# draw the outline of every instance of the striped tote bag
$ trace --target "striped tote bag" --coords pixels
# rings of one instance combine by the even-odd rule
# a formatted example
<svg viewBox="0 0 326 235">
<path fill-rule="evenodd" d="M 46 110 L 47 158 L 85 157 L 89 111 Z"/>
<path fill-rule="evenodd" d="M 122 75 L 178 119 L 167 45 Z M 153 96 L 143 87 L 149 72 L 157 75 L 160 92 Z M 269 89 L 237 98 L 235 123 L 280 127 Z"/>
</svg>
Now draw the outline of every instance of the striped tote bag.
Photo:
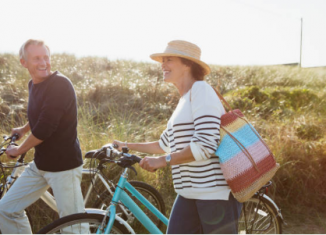
<svg viewBox="0 0 326 235">
<path fill-rule="evenodd" d="M 227 107 L 229 111 L 221 116 L 220 139 L 220 143 L 215 154 L 219 157 L 222 172 L 235 198 L 240 202 L 244 202 L 248 200 L 264 185 L 272 178 L 280 166 L 276 161 L 271 151 L 258 133 L 241 112 L 239 109 L 233 110 L 222 96 L 214 89 L 220 99 Z"/>
</svg>

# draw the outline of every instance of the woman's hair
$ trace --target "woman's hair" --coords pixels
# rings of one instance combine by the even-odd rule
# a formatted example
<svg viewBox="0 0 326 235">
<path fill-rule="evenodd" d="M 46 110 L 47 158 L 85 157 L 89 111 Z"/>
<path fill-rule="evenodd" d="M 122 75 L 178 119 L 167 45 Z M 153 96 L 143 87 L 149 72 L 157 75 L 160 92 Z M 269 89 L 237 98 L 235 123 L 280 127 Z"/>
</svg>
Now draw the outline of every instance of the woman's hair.
<svg viewBox="0 0 326 235">
<path fill-rule="evenodd" d="M 45 46 L 49 53 L 50 55 L 50 50 L 48 46 L 46 45 L 45 45 L 44 41 L 40 40 L 39 40 L 30 39 L 26 41 L 21 47 L 19 53 L 20 59 L 25 59 L 26 61 L 26 48 L 30 45 L 34 45 Z"/>
<path fill-rule="evenodd" d="M 187 59 L 180 57 L 182 63 L 191 68 L 191 71 L 192 77 L 196 80 L 200 81 L 204 80 L 205 72 L 205 70 L 198 64 L 188 59 Z"/>
</svg>

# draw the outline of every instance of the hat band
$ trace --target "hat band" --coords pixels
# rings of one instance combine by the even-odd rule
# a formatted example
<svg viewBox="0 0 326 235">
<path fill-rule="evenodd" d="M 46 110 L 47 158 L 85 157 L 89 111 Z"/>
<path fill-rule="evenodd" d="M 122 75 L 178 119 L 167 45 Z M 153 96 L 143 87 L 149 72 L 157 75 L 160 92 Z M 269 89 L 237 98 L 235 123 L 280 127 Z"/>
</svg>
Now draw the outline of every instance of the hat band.
<svg viewBox="0 0 326 235">
<path fill-rule="evenodd" d="M 177 54 L 185 56 L 194 58 L 195 59 L 200 60 L 199 56 L 200 58 L 200 56 L 193 54 L 193 55 L 186 53 L 182 51 L 177 50 L 172 48 L 167 48 L 164 53 L 173 54 Z"/>
</svg>

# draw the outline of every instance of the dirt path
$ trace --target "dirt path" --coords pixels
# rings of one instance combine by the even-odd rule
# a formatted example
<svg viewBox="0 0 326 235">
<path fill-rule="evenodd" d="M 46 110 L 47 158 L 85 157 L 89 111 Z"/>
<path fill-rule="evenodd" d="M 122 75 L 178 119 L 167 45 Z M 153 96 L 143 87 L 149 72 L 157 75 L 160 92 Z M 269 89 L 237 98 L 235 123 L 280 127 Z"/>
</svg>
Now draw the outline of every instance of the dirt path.
<svg viewBox="0 0 326 235">
<path fill-rule="evenodd" d="M 288 225 L 283 225 L 283 233 L 286 234 L 326 234 L 326 214 L 316 213 L 318 212 L 311 212 L 313 213 L 308 213 L 305 215 L 299 214 L 301 215 L 295 214 L 283 213 L 284 218 L 285 222 Z"/>
</svg>

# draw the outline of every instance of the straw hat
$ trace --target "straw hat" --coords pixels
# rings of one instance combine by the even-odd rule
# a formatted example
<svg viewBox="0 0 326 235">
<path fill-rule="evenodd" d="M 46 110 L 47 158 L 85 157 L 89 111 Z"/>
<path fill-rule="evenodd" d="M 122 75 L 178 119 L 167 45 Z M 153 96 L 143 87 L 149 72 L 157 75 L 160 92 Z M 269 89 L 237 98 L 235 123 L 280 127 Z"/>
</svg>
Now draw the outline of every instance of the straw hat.
<svg viewBox="0 0 326 235">
<path fill-rule="evenodd" d="M 200 48 L 196 45 L 186 41 L 179 40 L 175 40 L 170 42 L 169 41 L 168 45 L 163 53 L 158 53 L 150 55 L 151 59 L 152 59 L 161 63 L 162 63 L 162 57 L 167 56 L 175 56 L 185 58 L 194 62 L 198 64 L 204 69 L 205 73 L 207 76 L 210 72 L 210 68 L 207 64 L 200 60 L 201 52 Z"/>
</svg>

